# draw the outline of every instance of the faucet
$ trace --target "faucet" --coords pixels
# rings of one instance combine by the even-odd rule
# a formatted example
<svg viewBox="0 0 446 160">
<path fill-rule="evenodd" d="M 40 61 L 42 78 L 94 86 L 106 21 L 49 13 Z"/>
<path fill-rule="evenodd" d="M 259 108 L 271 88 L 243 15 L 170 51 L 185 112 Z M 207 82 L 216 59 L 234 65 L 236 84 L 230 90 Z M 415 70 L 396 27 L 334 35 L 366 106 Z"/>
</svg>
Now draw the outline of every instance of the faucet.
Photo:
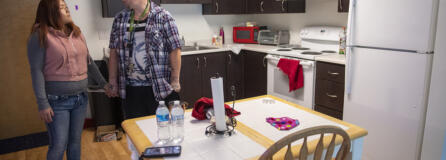
<svg viewBox="0 0 446 160">
<path fill-rule="evenodd" d="M 196 50 L 199 50 L 198 42 L 194 42 L 193 45 Z"/>
<path fill-rule="evenodd" d="M 182 46 L 185 46 L 185 40 L 183 35 L 180 41 L 180 45 Z"/>
</svg>

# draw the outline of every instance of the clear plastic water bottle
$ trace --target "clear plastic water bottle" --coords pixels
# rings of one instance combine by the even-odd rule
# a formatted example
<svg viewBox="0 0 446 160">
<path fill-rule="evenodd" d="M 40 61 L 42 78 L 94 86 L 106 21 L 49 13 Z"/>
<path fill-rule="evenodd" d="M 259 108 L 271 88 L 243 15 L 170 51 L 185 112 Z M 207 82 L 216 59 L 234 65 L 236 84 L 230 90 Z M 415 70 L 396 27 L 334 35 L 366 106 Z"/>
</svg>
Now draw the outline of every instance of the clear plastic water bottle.
<svg viewBox="0 0 446 160">
<path fill-rule="evenodd" d="M 174 144 L 178 144 L 182 142 L 184 138 L 184 111 L 182 107 L 181 106 L 179 101 L 175 101 L 174 104 L 173 108 L 171 109 L 172 123 L 172 143 Z"/>
<path fill-rule="evenodd" d="M 156 115 L 158 132 L 158 140 L 156 143 L 156 145 L 161 146 L 166 145 L 169 141 L 171 137 L 170 131 L 169 126 L 170 128 L 170 124 L 169 111 L 164 101 L 160 101 L 156 111 Z"/>
</svg>

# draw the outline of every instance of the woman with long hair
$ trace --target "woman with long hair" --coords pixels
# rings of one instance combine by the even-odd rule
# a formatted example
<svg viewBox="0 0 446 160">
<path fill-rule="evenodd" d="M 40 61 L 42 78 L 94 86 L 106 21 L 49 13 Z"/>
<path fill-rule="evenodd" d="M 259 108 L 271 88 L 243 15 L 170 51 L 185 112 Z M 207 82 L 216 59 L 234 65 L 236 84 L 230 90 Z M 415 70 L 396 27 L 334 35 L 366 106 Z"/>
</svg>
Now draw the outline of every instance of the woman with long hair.
<svg viewBox="0 0 446 160">
<path fill-rule="evenodd" d="M 28 57 L 31 70 L 33 88 L 37 100 L 40 117 L 46 124 L 48 131 L 50 144 L 47 155 L 47 159 L 56 160 L 62 160 L 66 150 L 68 160 L 76 160 L 80 159 L 81 147 L 81 137 L 86 111 L 86 106 L 88 102 L 87 89 L 88 82 L 87 77 L 93 78 L 102 87 L 108 91 L 109 86 L 90 57 L 85 39 L 78 26 L 73 23 L 67 6 L 64 0 L 41 0 L 38 6 L 35 22 L 32 29 L 27 46 L 28 48 Z"/>
</svg>

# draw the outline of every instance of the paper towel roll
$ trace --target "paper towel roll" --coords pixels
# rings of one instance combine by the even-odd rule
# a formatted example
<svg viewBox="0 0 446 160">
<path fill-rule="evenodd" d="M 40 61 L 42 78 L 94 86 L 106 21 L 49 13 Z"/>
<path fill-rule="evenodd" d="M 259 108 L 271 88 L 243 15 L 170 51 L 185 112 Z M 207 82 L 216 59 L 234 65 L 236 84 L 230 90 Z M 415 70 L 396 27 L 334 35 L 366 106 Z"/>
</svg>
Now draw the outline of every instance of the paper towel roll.
<svg viewBox="0 0 446 160">
<path fill-rule="evenodd" d="M 223 83 L 223 79 L 220 77 L 216 78 L 211 78 L 211 84 L 214 109 L 215 118 L 216 122 L 216 129 L 219 131 L 225 131 L 227 130 L 225 118 L 224 99 Z"/>
</svg>

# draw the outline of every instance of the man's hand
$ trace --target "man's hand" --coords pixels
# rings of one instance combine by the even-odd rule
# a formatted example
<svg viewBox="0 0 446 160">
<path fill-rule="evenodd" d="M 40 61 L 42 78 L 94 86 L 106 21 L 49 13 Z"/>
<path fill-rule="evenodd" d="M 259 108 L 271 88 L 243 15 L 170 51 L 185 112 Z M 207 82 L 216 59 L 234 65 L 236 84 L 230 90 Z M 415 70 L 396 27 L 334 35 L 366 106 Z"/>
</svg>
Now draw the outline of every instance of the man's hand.
<svg viewBox="0 0 446 160">
<path fill-rule="evenodd" d="M 172 81 L 171 85 L 175 92 L 179 93 L 181 89 L 181 87 L 179 81 Z"/>
<path fill-rule="evenodd" d="M 117 97 L 119 96 L 117 79 L 118 75 L 118 62 L 119 64 L 118 54 L 116 49 L 110 49 L 110 56 L 108 68 L 109 70 L 109 82 L 108 89 L 106 89 L 106 93 L 108 97 Z"/>
<path fill-rule="evenodd" d="M 105 89 L 105 92 L 108 97 L 117 97 L 119 96 L 118 89 L 118 85 L 116 81 L 109 81 L 111 82 L 107 84 L 104 89 Z"/>
<path fill-rule="evenodd" d="M 41 120 L 43 120 L 47 123 L 51 123 L 53 121 L 52 118 L 54 115 L 54 113 L 51 107 L 50 107 L 46 109 L 44 109 L 39 111 L 39 113 Z"/>
<path fill-rule="evenodd" d="M 171 76 L 170 79 L 171 83 L 170 84 L 175 91 L 175 92 L 179 93 L 181 89 L 180 82 L 181 61 L 181 52 L 180 48 L 177 48 L 170 53 L 170 63 L 172 70 Z"/>
</svg>

